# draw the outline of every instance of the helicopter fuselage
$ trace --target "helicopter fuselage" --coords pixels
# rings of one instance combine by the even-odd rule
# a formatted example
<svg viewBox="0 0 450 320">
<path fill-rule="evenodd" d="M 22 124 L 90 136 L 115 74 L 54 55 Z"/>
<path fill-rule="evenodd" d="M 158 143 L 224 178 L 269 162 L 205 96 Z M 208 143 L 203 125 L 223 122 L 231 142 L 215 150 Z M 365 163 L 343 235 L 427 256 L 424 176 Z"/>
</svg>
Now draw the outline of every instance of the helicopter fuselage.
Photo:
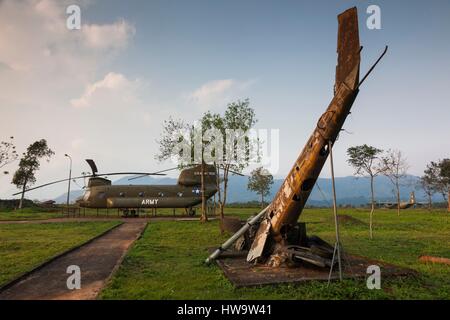
<svg viewBox="0 0 450 320">
<path fill-rule="evenodd" d="M 80 207 L 89 208 L 117 208 L 121 209 L 144 208 L 189 208 L 199 204 L 202 200 L 201 191 L 201 186 L 185 186 L 177 184 L 178 185 L 106 185 L 92 186 L 87 188 L 84 194 L 77 202 Z M 213 196 L 217 191 L 216 185 L 205 185 L 205 195 L 207 199 Z"/>
</svg>

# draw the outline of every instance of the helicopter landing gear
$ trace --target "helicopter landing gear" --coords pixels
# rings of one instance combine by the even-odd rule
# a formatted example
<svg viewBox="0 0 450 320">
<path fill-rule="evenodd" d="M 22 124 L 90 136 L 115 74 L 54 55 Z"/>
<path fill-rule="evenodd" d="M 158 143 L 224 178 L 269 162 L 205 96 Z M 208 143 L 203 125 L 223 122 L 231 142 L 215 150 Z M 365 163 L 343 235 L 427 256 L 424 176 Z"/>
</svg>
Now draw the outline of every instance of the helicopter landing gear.
<svg viewBox="0 0 450 320">
<path fill-rule="evenodd" d="M 191 216 L 195 216 L 196 212 L 196 210 L 191 207 L 189 208 L 184 209 L 186 210 L 187 215 Z"/>
<path fill-rule="evenodd" d="M 135 209 L 123 209 L 122 211 L 122 215 L 124 218 L 133 217 L 138 217 L 137 212 Z"/>
</svg>

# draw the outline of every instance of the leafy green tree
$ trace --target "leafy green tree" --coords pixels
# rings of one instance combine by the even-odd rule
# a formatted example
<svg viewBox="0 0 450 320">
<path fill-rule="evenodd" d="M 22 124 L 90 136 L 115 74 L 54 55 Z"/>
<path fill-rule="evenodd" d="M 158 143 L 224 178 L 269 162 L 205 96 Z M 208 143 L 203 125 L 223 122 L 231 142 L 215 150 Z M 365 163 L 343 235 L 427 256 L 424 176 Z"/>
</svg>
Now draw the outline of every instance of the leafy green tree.
<svg viewBox="0 0 450 320">
<path fill-rule="evenodd" d="M 197 126 L 191 125 L 180 119 L 174 119 L 170 117 L 169 119 L 164 121 L 162 133 L 157 141 L 159 148 L 159 152 L 155 157 L 159 162 L 171 159 L 176 161 L 180 170 L 190 165 L 195 164 L 198 160 L 201 164 L 201 186 L 202 206 L 201 221 L 205 222 L 208 221 L 206 205 L 207 206 L 205 194 L 205 184 L 204 180 L 205 172 L 204 151 L 206 142 L 203 139 L 204 128 L 199 129 Z M 201 159 L 195 159 L 196 147 L 200 148 Z M 195 138 L 200 137 L 200 144 Z"/>
<path fill-rule="evenodd" d="M 380 159 L 379 157 L 383 151 L 383 150 L 364 144 L 365 145 L 356 146 L 348 148 L 347 153 L 349 157 L 348 162 L 351 166 L 355 168 L 355 175 L 360 176 L 366 176 L 370 177 L 371 203 L 371 209 L 370 213 L 369 226 L 370 238 L 373 239 L 373 215 L 375 208 L 374 182 L 374 178 L 379 175 L 382 171 L 380 164 Z"/>
<path fill-rule="evenodd" d="M 449 201 L 449 205 L 448 206 L 450 211 L 450 199 L 447 198 L 450 192 L 450 159 L 446 158 L 437 162 L 432 161 L 427 166 L 427 170 L 432 173 L 432 180 L 433 186 L 435 191 L 443 196 L 444 201 Z"/>
<path fill-rule="evenodd" d="M 10 136 L 9 141 L 1 141 L 0 144 L 0 169 L 13 162 L 17 160 L 18 156 L 14 142 L 13 144 L 14 137 Z M 3 171 L 4 174 L 8 174 L 10 172 L 6 171 Z"/>
<path fill-rule="evenodd" d="M 444 159 L 439 162 L 439 170 L 440 190 L 444 198 L 445 199 L 450 200 L 446 197 L 448 197 L 450 186 L 450 159 L 446 158 L 448 159 Z"/>
<path fill-rule="evenodd" d="M 214 129 L 220 132 L 222 139 L 221 143 L 216 144 L 223 148 L 220 153 L 216 158 L 219 163 L 216 163 L 217 173 L 218 202 L 220 207 L 220 218 L 223 219 L 227 198 L 229 175 L 234 172 L 240 173 L 248 166 L 252 156 L 252 151 L 256 150 L 255 145 L 259 145 L 256 141 L 252 141 L 248 134 L 249 130 L 255 125 L 257 121 L 255 111 L 250 105 L 249 99 L 245 99 L 229 103 L 223 116 L 206 112 L 202 119 L 203 126 L 206 130 L 210 129 Z M 223 182 L 223 188 L 219 187 Z M 222 175 L 219 174 L 222 169 Z"/>
<path fill-rule="evenodd" d="M 220 217 L 224 218 L 224 209 L 226 202 L 229 177 L 230 173 L 235 172 L 240 173 L 249 163 L 253 146 L 247 133 L 256 123 L 255 111 L 250 107 L 249 99 L 243 101 L 239 100 L 229 104 L 223 116 L 209 111 L 203 114 L 202 118 L 194 125 L 189 124 L 182 120 L 176 120 L 170 118 L 164 122 L 161 135 L 157 142 L 159 146 L 159 152 L 155 158 L 160 161 L 175 159 L 180 168 L 200 162 L 202 173 L 202 220 L 207 221 L 204 185 L 205 165 L 210 164 L 215 165 L 216 169 L 218 196 L 218 201 L 220 208 Z M 215 133 L 210 135 L 211 131 Z"/>
<path fill-rule="evenodd" d="M 50 148 L 49 148 L 45 139 L 40 140 L 35 142 L 28 147 L 26 152 L 25 152 L 20 160 L 18 169 L 15 173 L 13 177 L 12 183 L 18 188 L 22 188 L 22 193 L 19 205 L 19 209 L 21 209 L 23 204 L 24 196 L 27 187 L 35 183 L 36 181 L 35 173 L 40 167 L 40 160 L 45 157 L 48 162 L 54 153 Z"/>
<path fill-rule="evenodd" d="M 270 195 L 270 189 L 274 182 L 273 177 L 269 172 L 262 167 L 259 167 L 251 172 L 251 175 L 248 180 L 248 184 L 247 188 L 250 190 L 255 192 L 261 196 L 261 208 L 265 207 L 264 206 L 264 197 Z"/>
</svg>

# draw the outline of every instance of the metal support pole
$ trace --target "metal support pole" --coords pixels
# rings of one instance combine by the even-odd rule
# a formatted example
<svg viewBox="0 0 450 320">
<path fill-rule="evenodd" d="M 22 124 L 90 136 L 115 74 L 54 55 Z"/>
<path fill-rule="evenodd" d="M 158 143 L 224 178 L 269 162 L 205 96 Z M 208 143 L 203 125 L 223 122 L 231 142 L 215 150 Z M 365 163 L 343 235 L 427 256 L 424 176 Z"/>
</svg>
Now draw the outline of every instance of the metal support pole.
<svg viewBox="0 0 450 320">
<path fill-rule="evenodd" d="M 251 219 L 238 231 L 230 238 L 210 255 L 206 260 L 205 263 L 208 264 L 212 261 L 219 257 L 222 252 L 226 250 L 239 238 L 254 224 L 259 222 L 260 220 L 266 212 L 269 207 L 270 206 L 268 206 L 255 216 Z"/>
<path fill-rule="evenodd" d="M 69 177 L 68 184 L 67 202 L 67 212 L 69 215 L 69 211 L 70 195 L 71 179 L 72 165 L 72 159 L 70 155 L 66 154 L 64 155 L 70 159 Z"/>
<path fill-rule="evenodd" d="M 342 278 L 343 279 L 342 275 L 341 256 L 341 251 L 339 231 L 339 225 L 337 209 L 337 204 L 335 184 L 334 167 L 332 148 L 332 141 L 328 141 L 328 146 L 330 158 L 330 163 L 332 183 L 333 201 L 333 210 L 335 225 L 335 232 L 336 240 L 334 248 L 333 257 L 332 261 L 328 280 L 328 284 L 330 283 L 334 262 L 337 255 L 338 266 L 339 270 L 339 277 L 342 282 Z"/>
</svg>

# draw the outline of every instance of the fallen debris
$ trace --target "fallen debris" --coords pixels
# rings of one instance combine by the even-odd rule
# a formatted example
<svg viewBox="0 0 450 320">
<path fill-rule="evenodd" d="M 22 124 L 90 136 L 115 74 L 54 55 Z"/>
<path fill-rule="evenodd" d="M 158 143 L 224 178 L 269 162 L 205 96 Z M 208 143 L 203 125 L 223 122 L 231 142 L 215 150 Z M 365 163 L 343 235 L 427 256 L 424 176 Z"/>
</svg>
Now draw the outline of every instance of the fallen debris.
<svg viewBox="0 0 450 320">
<path fill-rule="evenodd" d="M 420 256 L 419 259 L 422 262 L 429 262 L 434 263 L 445 264 L 450 265 L 450 259 L 441 257 L 430 256 L 422 255 L 424 256 Z"/>
</svg>

